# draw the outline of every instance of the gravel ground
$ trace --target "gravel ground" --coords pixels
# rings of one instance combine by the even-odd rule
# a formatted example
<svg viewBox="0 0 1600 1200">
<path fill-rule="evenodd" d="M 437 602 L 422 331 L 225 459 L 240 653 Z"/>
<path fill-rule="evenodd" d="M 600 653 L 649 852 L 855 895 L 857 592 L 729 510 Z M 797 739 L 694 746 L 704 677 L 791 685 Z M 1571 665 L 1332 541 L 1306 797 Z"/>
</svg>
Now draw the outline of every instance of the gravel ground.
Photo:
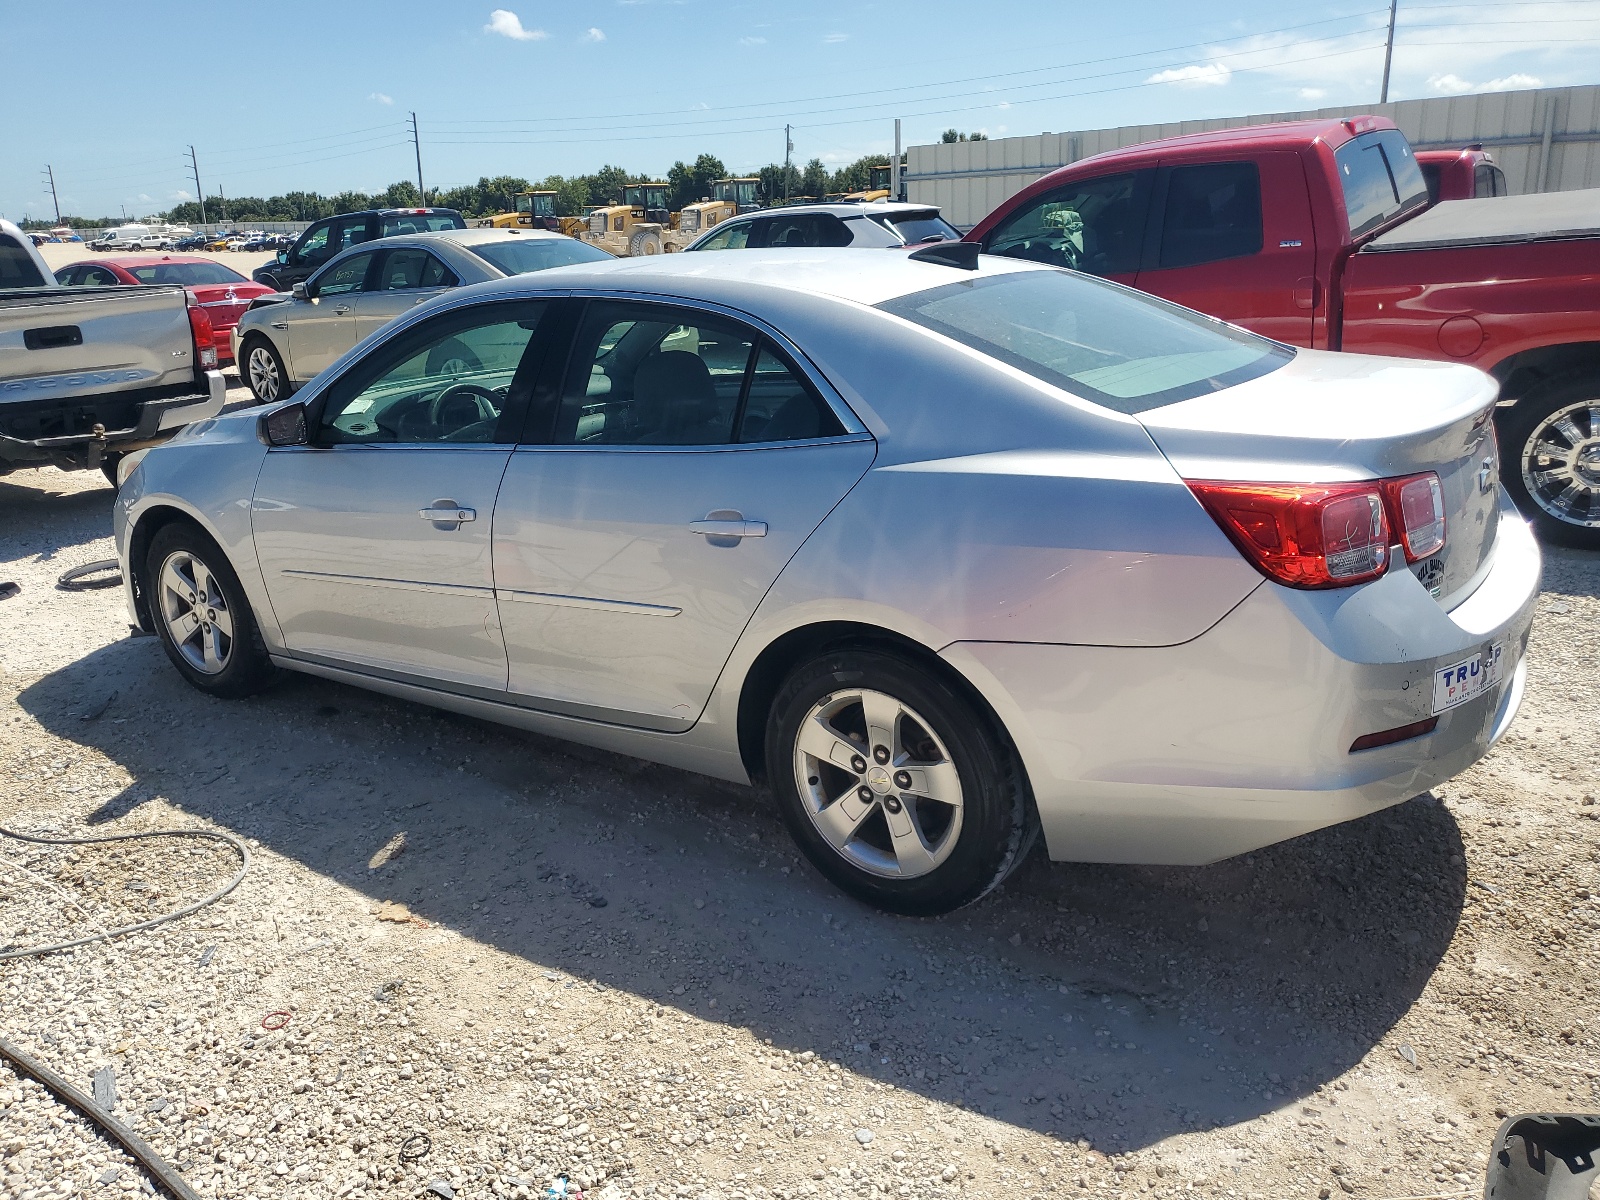
<svg viewBox="0 0 1600 1200">
<path fill-rule="evenodd" d="M 0 823 L 25 831 L 108 833 L 174 827 L 227 829 L 254 847 L 251 873 L 227 900 L 158 930 L 45 958 L 0 964 L 0 1032 L 84 1087 L 109 1066 L 120 1113 L 206 1197 L 538 1196 L 561 1174 L 606 1200 L 918 1196 L 1458 1197 L 1480 1192 L 1485 1150 L 1502 1112 L 1600 1109 L 1600 746 L 1600 558 L 1551 549 L 1522 718 L 1494 754 L 1448 787 L 1377 816 L 1205 869 L 1054 865 L 1037 856 L 982 905 L 938 921 L 887 917 L 844 900 L 801 862 L 763 798 L 746 790 L 295 676 L 250 702 L 215 702 L 183 686 L 152 638 L 129 639 L 120 591 L 65 593 L 51 586 L 63 568 L 109 555 L 110 490 L 95 475 L 41 470 L 0 479 L 0 576 L 23 590 L 0 604 Z M 34 944 L 167 911 L 220 886 L 237 867 L 226 847 L 179 839 L 54 850 L 0 838 L 0 946 Z M 91 1125 L 0 1066 L 0 1194 L 19 1199 L 151 1190 L 142 1173 Z"/>
</svg>

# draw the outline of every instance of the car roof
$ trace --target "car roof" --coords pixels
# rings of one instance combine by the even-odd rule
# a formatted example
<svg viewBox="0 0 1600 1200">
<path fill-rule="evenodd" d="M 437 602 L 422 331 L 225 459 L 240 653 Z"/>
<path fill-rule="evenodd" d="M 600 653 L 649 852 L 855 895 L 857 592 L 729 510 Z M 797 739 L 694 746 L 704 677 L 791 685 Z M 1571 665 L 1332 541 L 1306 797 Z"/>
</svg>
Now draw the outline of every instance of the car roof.
<svg viewBox="0 0 1600 1200">
<path fill-rule="evenodd" d="M 1078 160 L 1052 174 L 1068 171 L 1075 173 L 1088 164 L 1098 167 L 1117 163 L 1159 158 L 1165 153 L 1206 151 L 1212 149 L 1237 149 L 1246 145 L 1256 151 L 1297 150 L 1319 139 L 1336 148 L 1364 133 L 1396 127 L 1386 118 L 1365 116 L 1359 118 L 1322 118 L 1231 127 L 1175 136 L 1118 148 Z"/>
<path fill-rule="evenodd" d="M 1003 257 L 979 256 L 977 270 L 970 271 L 917 259 L 916 254 L 859 248 L 793 248 L 781 250 L 752 250 L 735 253 L 676 254 L 628 258 L 556 267 L 477 286 L 503 295 L 504 289 L 533 292 L 577 290 L 631 291 L 738 306 L 750 297 L 752 288 L 768 290 L 776 296 L 786 293 L 826 297 L 866 305 L 876 305 L 897 297 L 985 277 L 1055 268 Z"/>
<path fill-rule="evenodd" d="M 842 218 L 849 216 L 941 212 L 937 205 L 912 202 L 879 200 L 865 201 L 824 202 L 806 204 L 784 205 L 739 215 L 738 219 L 747 220 L 754 218 L 801 214 L 828 213 Z"/>
</svg>

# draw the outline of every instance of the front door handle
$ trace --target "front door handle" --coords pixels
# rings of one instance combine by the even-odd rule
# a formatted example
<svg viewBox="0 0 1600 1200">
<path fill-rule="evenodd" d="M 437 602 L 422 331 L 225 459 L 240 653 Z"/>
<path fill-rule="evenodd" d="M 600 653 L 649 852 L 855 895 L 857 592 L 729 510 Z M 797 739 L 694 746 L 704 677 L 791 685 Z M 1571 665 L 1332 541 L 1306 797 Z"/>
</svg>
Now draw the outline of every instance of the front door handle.
<svg viewBox="0 0 1600 1200">
<path fill-rule="evenodd" d="M 428 507 L 418 510 L 418 517 L 433 524 L 435 528 L 448 531 L 458 529 L 462 523 L 476 521 L 475 509 L 459 505 L 452 499 L 442 498 L 436 500 Z"/>
<path fill-rule="evenodd" d="M 714 510 L 704 519 L 690 522 L 689 527 L 692 532 L 706 537 L 710 545 L 734 545 L 744 538 L 765 537 L 769 528 L 765 522 L 744 519 L 742 514 L 736 510 Z"/>
</svg>

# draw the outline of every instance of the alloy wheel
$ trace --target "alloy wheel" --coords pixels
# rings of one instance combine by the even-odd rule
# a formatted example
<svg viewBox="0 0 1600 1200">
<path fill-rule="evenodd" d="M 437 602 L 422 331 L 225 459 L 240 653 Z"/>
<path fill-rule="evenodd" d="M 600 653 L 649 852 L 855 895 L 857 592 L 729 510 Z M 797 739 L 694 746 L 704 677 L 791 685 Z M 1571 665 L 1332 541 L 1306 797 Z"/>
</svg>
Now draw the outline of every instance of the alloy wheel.
<svg viewBox="0 0 1600 1200">
<path fill-rule="evenodd" d="M 1546 513 L 1565 524 L 1600 529 L 1600 398 L 1573 402 L 1551 413 L 1532 430 L 1523 447 L 1521 467 L 1522 479 L 1531 499 Z"/>
<path fill-rule="evenodd" d="M 266 403 L 275 402 L 281 389 L 281 379 L 276 359 L 268 348 L 258 344 L 250 352 L 247 363 L 249 385 L 259 401 Z"/>
<path fill-rule="evenodd" d="M 959 774 L 947 748 L 923 717 L 895 697 L 869 688 L 831 693 L 814 704 L 803 720 L 794 744 L 794 770 L 800 798 L 813 825 L 834 850 L 857 868 L 879 877 L 907 879 L 928 875 L 948 859 L 960 837 L 963 814 L 963 792 Z"/>
<path fill-rule="evenodd" d="M 195 670 L 208 675 L 220 674 L 228 665 L 233 651 L 234 621 L 219 583 L 202 561 L 190 552 L 179 550 L 169 555 L 162 564 L 157 585 L 159 610 L 174 647 Z"/>
</svg>

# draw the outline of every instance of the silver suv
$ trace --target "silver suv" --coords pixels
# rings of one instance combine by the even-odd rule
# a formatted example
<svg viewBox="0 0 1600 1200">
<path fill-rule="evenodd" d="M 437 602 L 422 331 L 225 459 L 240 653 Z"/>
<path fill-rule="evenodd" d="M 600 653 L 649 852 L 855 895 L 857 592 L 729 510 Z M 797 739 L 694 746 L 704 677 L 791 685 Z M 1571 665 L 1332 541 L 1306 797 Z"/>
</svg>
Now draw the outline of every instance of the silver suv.
<svg viewBox="0 0 1600 1200">
<path fill-rule="evenodd" d="M 960 233 L 942 217 L 937 207 L 903 202 L 874 201 L 793 205 L 744 215 L 721 222 L 686 248 L 690 251 L 772 248 L 851 247 L 889 248 L 960 239 Z"/>
</svg>

